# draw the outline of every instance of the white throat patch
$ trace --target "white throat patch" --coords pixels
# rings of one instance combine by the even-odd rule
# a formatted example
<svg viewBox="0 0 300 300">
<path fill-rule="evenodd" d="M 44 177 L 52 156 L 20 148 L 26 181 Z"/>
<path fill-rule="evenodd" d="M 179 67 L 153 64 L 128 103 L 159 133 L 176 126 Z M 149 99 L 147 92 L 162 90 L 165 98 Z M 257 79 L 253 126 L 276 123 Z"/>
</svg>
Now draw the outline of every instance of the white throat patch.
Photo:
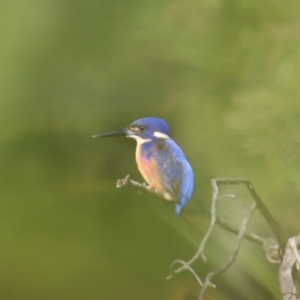
<svg viewBox="0 0 300 300">
<path fill-rule="evenodd" d="M 132 138 L 136 140 L 137 142 L 137 144 L 141 145 L 141 144 L 151 141 L 150 139 L 144 139 L 138 136 L 134 135 L 126 135 L 126 137 Z"/>
<path fill-rule="evenodd" d="M 158 138 L 166 139 L 170 139 L 170 137 L 166 134 L 159 132 L 154 132 L 154 136 Z"/>
</svg>

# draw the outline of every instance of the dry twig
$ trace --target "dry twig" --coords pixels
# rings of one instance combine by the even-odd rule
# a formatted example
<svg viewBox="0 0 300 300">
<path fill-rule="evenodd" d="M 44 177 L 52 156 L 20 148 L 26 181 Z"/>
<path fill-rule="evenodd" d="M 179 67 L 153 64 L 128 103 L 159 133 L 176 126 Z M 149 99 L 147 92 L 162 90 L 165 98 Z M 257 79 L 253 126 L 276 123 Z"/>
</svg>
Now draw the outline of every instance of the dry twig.
<svg viewBox="0 0 300 300">
<path fill-rule="evenodd" d="M 202 300 L 206 291 L 209 286 L 215 287 L 211 280 L 214 276 L 225 272 L 233 263 L 238 253 L 243 239 L 245 238 L 251 241 L 262 245 L 268 260 L 272 263 L 281 263 L 279 270 L 279 277 L 283 300 L 300 300 L 296 294 L 296 288 L 293 281 L 292 274 L 292 268 L 296 268 L 300 272 L 300 235 L 289 239 L 288 242 L 281 228 L 259 197 L 250 181 L 246 179 L 224 179 L 216 178 L 211 181 L 213 192 L 211 211 L 210 225 L 195 255 L 190 260 L 186 262 L 182 260 L 176 260 L 170 265 L 171 273 L 166 279 L 170 279 L 173 275 L 187 269 L 196 279 L 202 287 L 198 300 Z M 216 223 L 228 231 L 237 235 L 237 237 L 233 251 L 223 266 L 209 273 L 206 277 L 204 283 L 191 266 L 201 255 L 204 262 L 207 260 L 204 254 L 205 247 L 208 240 L 212 233 Z M 239 229 L 224 221 L 217 216 L 216 211 L 217 202 L 221 197 L 219 195 L 219 185 L 226 185 L 245 184 L 249 191 L 254 201 L 246 212 L 241 225 Z M 255 234 L 246 233 L 252 212 L 257 208 L 271 228 L 277 240 L 270 238 L 263 238 Z M 125 178 L 117 181 L 117 187 L 120 188 L 128 184 L 145 190 L 151 193 L 153 191 L 148 185 L 131 180 L 129 174 Z M 285 248 L 285 253 L 279 252 Z M 175 265 L 180 266 L 174 270 Z"/>
</svg>

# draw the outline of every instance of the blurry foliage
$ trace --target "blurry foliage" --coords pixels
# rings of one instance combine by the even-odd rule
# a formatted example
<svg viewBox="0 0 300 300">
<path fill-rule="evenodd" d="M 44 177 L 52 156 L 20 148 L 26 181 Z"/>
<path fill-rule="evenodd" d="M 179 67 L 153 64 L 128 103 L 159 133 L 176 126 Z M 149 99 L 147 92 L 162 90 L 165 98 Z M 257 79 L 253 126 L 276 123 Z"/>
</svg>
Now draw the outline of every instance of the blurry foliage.
<svg viewBox="0 0 300 300">
<path fill-rule="evenodd" d="M 244 147 L 248 150 L 250 154 L 276 155 L 287 162 L 291 163 L 291 167 L 299 165 L 298 150 L 300 146 L 300 140 L 298 134 L 300 130 L 300 105 L 295 96 L 290 98 L 284 95 L 277 94 L 269 90 L 260 90 L 255 92 L 249 93 L 245 92 L 241 95 L 236 96 L 234 104 L 235 108 L 232 113 L 228 115 L 228 123 L 241 135 Z"/>
<path fill-rule="evenodd" d="M 253 181 L 261 197 L 290 235 L 298 233 L 299 205 L 299 100 L 300 54 L 299 21 L 300 5 L 298 1 L 237 1 L 233 0 L 219 1 L 134 1 L 6 1 L 1 2 L 0 14 L 1 54 L 0 148 L 1 188 L 0 192 L 1 280 L 0 299 L 7 299 L 170 299 L 196 299 L 200 287 L 188 273 L 168 282 L 164 280 L 173 259 L 191 257 L 208 225 L 204 217 L 193 221 L 188 215 L 178 219 L 174 217 L 174 208 L 151 195 L 139 194 L 133 189 L 115 190 L 115 180 L 129 173 L 136 179 L 141 179 L 134 162 L 134 142 L 127 139 L 92 140 L 91 135 L 97 132 L 124 127 L 134 120 L 146 116 L 162 117 L 169 122 L 175 140 L 182 146 L 195 170 L 197 189 L 192 205 L 207 212 L 211 196 L 210 181 L 211 177 L 246 177 Z M 217 278 L 218 290 L 212 290 L 207 299 L 270 299 L 279 297 L 276 267 L 268 265 L 259 247 L 245 243 L 234 267 L 225 275 Z M 220 229 L 208 249 L 208 264 L 204 265 L 199 261 L 196 267 L 202 275 L 225 257 L 234 238 Z M 219 208 L 226 216 L 227 208 L 239 216 L 237 201 L 245 199 L 243 191 L 229 191 L 238 193 L 237 199 Z M 264 221 L 257 214 L 252 225 L 254 231 L 264 235 L 270 234 Z"/>
</svg>

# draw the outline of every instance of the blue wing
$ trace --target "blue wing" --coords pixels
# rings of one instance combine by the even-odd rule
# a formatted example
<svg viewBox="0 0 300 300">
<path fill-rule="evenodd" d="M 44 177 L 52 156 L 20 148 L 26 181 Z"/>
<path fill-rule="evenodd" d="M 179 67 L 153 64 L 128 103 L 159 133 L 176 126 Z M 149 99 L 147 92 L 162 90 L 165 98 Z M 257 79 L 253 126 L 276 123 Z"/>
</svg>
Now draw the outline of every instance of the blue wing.
<svg viewBox="0 0 300 300">
<path fill-rule="evenodd" d="M 143 144 L 149 149 L 144 149 L 148 154 L 148 159 L 151 154 L 151 158 L 156 160 L 160 175 L 160 180 L 165 190 L 169 193 L 176 202 L 176 213 L 178 216 L 191 198 L 193 194 L 194 188 L 194 176 L 193 171 L 183 152 L 179 147 L 173 140 L 169 139 L 163 139 L 165 140 L 160 140 L 153 143 L 147 143 Z"/>
</svg>

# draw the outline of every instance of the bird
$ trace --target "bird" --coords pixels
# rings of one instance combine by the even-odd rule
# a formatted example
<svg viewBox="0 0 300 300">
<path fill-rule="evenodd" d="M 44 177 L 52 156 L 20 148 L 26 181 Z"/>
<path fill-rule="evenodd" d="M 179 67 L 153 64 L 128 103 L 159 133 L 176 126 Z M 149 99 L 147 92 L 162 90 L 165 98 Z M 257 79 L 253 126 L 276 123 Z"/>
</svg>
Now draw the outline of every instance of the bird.
<svg viewBox="0 0 300 300">
<path fill-rule="evenodd" d="M 127 127 L 123 129 L 92 135 L 94 138 L 103 137 L 110 137 L 123 136 L 135 139 L 137 143 L 135 155 L 137 166 L 139 171 L 151 190 L 160 197 L 164 199 L 175 203 L 175 212 L 178 217 L 193 196 L 195 184 L 194 172 L 184 153 L 181 149 L 171 137 L 171 131 L 167 122 L 160 118 L 151 117 L 147 117 L 136 120 Z"/>
</svg>

